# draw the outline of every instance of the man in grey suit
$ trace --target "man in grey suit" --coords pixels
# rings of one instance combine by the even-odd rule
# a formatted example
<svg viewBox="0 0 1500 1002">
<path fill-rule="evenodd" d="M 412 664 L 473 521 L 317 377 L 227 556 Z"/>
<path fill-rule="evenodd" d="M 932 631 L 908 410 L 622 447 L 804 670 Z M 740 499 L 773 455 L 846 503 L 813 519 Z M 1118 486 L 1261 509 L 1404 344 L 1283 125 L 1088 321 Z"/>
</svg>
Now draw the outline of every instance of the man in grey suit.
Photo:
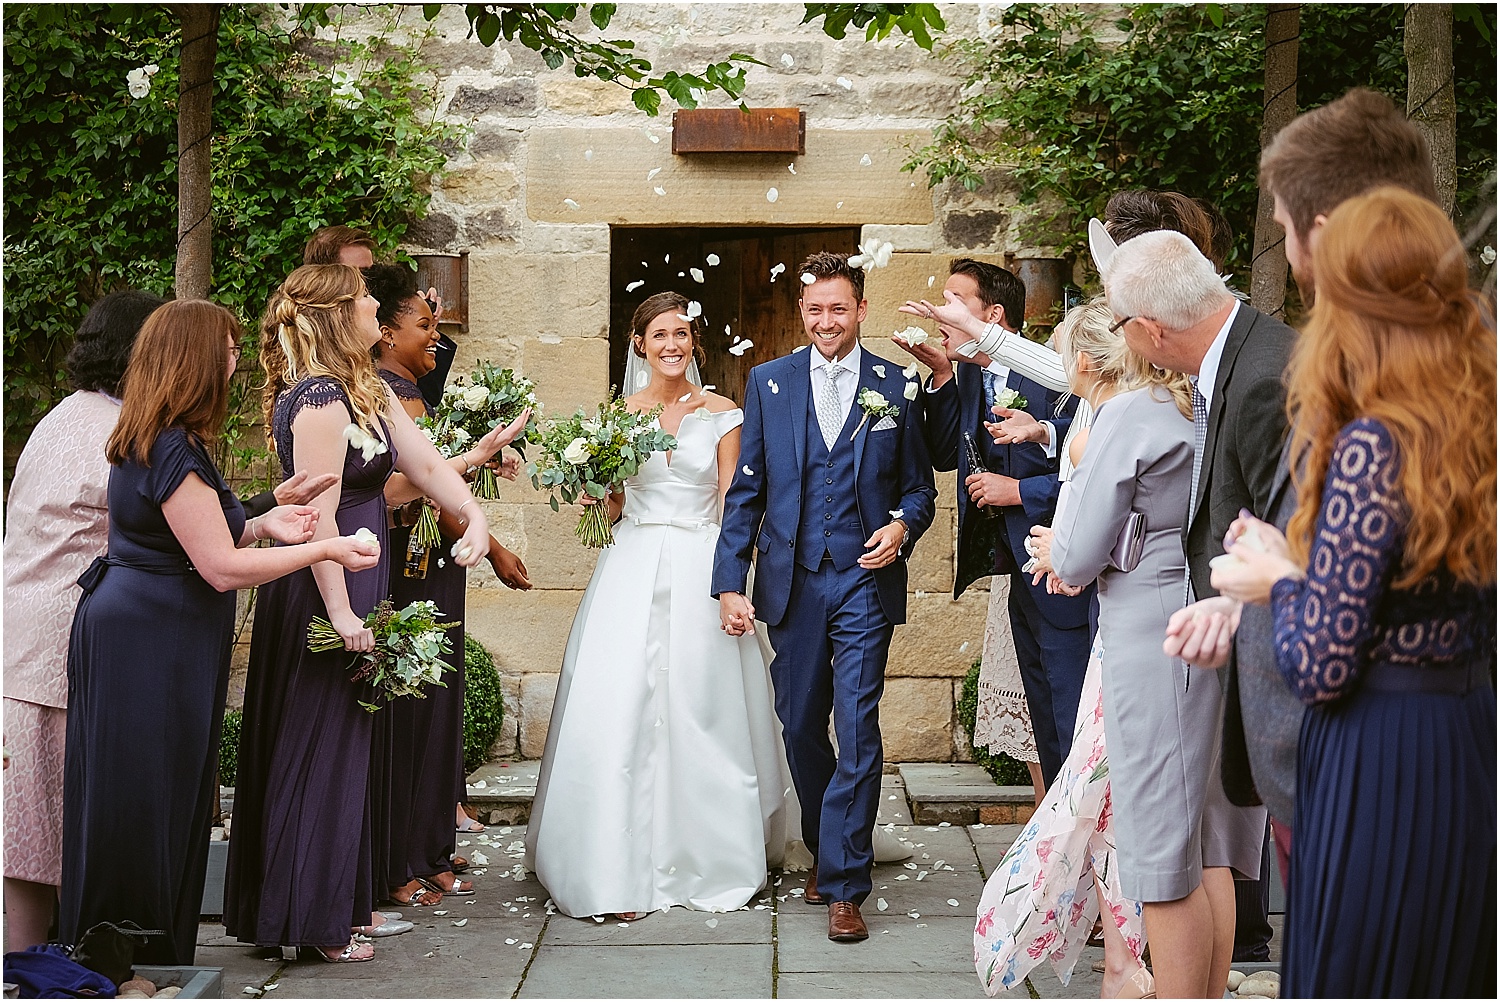
<svg viewBox="0 0 1500 1002">
<path fill-rule="evenodd" d="M 1360 87 L 1329 104 L 1297 117 L 1277 135 L 1260 160 L 1263 180 L 1276 199 L 1275 217 L 1285 230 L 1287 259 L 1305 303 L 1312 304 L 1317 289 L 1311 256 L 1328 215 L 1345 200 L 1387 183 L 1437 201 L 1429 152 L 1425 139 L 1388 98 Z M 1224 723 L 1223 779 L 1226 795 L 1236 804 L 1265 803 L 1272 818 L 1282 879 L 1286 878 L 1294 812 L 1297 744 L 1304 708 L 1284 682 L 1275 664 L 1270 605 L 1244 607 L 1210 589 L 1196 593 L 1201 600 L 1173 616 L 1165 646 L 1166 652 L 1204 668 L 1227 667 L 1230 683 Z M 1287 455 L 1282 448 L 1262 508 L 1247 504 L 1254 514 L 1284 531 L 1298 501 Z M 1215 519 L 1207 537 L 1217 555 L 1227 526 Z"/>
<path fill-rule="evenodd" d="M 1155 231 L 1121 243 L 1103 271 L 1106 296 L 1128 346 L 1156 366 L 1192 376 L 1195 444 L 1191 487 L 1182 537 L 1189 572 L 1160 600 L 1188 605 L 1191 584 L 1207 583 L 1211 524 L 1223 518 L 1219 539 L 1240 509 L 1268 496 L 1284 426 L 1280 377 L 1295 333 L 1234 299 L 1192 240 L 1175 231 Z M 1182 686 L 1207 692 L 1193 694 L 1181 738 L 1184 767 L 1172 779 L 1193 785 L 1191 805 L 1200 815 L 1181 819 L 1195 832 L 1201 824 L 1200 857 L 1181 861 L 1182 871 L 1202 880 L 1179 885 L 1185 896 L 1144 901 L 1147 935 L 1151 942 L 1158 993 L 1163 997 L 1216 997 L 1223 993 L 1233 950 L 1236 902 L 1233 873 L 1252 879 L 1259 876 L 1266 821 L 1264 809 L 1230 805 L 1216 776 L 1224 680 L 1217 675 L 1182 673 Z M 1123 881 L 1138 849 L 1128 845 L 1122 829 L 1117 842 Z"/>
</svg>

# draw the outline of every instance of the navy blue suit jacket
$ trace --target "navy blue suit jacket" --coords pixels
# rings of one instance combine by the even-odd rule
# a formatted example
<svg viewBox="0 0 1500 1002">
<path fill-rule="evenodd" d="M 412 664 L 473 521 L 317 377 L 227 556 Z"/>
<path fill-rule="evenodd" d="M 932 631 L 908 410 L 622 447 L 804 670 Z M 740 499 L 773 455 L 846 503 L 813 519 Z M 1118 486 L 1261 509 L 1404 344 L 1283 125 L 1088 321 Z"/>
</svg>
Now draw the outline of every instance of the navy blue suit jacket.
<svg viewBox="0 0 1500 1002">
<path fill-rule="evenodd" d="M 779 625 L 785 614 L 793 581 L 797 531 L 800 521 L 810 392 L 810 357 L 816 349 L 808 348 L 752 368 L 745 391 L 740 454 L 734 478 L 727 492 L 712 576 L 711 593 L 744 592 L 754 550 L 759 550 L 752 601 L 758 618 L 770 625 Z M 866 537 L 892 520 L 891 512 L 899 509 L 909 530 L 899 558 L 874 573 L 882 607 L 892 624 L 905 623 L 907 570 L 906 557 L 933 520 L 936 492 L 921 423 L 920 408 L 904 398 L 906 380 L 899 365 L 862 350 L 856 404 L 859 390 L 874 388 L 899 409 L 894 428 L 874 432 L 877 419 L 865 420 L 855 434 L 855 490 L 862 530 Z"/>
<path fill-rule="evenodd" d="M 930 451 L 936 470 L 958 470 L 958 559 L 955 571 L 955 599 L 975 580 L 991 573 L 1015 573 L 1027 559 L 1024 544 L 1032 525 L 1051 525 L 1060 491 L 1057 458 L 1049 459 L 1039 444 L 995 445 L 982 422 L 995 419 L 987 414 L 983 384 L 984 372 L 975 364 L 957 363 L 954 377 L 935 392 L 921 394 L 926 406 L 926 432 Z M 960 445 L 962 432 L 969 431 L 993 472 L 1018 479 L 1022 505 L 1003 508 L 1001 519 L 989 520 L 973 503 L 963 483 L 971 472 L 965 450 Z M 1012 370 L 1006 384 L 1027 400 L 1025 411 L 1039 421 L 1052 421 L 1059 449 L 1076 411 L 1077 398 L 1069 398 L 1060 411 L 1055 413 L 1060 395 Z M 1041 612 L 1052 625 L 1068 630 L 1088 621 L 1088 594 L 1074 598 L 1046 593 L 1045 582 L 1033 585 L 1026 581 Z M 1011 560 L 1003 554 L 987 563 L 984 554 L 993 553 L 999 541 L 985 534 L 1003 531 Z"/>
</svg>

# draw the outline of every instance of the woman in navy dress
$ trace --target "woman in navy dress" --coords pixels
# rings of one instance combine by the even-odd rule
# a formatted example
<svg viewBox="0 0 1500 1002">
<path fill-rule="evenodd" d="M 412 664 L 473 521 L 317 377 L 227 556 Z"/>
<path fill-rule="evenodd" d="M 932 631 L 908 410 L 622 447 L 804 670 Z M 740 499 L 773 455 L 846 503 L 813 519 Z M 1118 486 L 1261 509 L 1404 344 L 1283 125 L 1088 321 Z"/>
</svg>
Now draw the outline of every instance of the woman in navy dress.
<svg viewBox="0 0 1500 1002">
<path fill-rule="evenodd" d="M 240 327 L 228 311 L 205 301 L 186 300 L 161 305 L 142 327 L 124 377 L 119 421 L 108 442 L 109 549 L 79 580 L 84 593 L 76 611 L 70 644 L 60 939 L 73 944 L 96 922 L 131 920 L 146 929 L 161 929 L 135 955 L 140 963 L 193 964 L 214 800 L 219 738 L 226 698 L 236 589 L 254 586 L 326 559 L 359 570 L 377 564 L 376 546 L 338 536 L 310 542 L 319 514 L 310 506 L 283 506 L 248 520 L 206 450 L 224 422 Z M 268 537 L 291 545 L 259 550 L 248 545 Z"/>
<path fill-rule="evenodd" d="M 1344 202 L 1331 214 L 1313 253 L 1319 289 L 1311 320 L 1289 368 L 1289 404 L 1299 501 L 1285 539 L 1264 523 L 1245 517 L 1231 528 L 1230 560 L 1214 572 L 1213 585 L 1233 598 L 1272 604 L 1278 668 L 1308 708 L 1301 728 L 1282 993 L 1288 997 L 1494 997 L 1496 985 L 1496 709 L 1491 675 L 1495 660 L 1496 440 L 1496 337 L 1467 286 L 1466 255 L 1452 224 L 1434 203 L 1395 188 L 1382 188 Z M 1268 552 L 1258 552 L 1242 535 L 1252 528 Z"/>
<path fill-rule="evenodd" d="M 362 620 L 387 594 L 386 505 L 382 490 L 392 470 L 400 470 L 466 522 L 459 564 L 470 567 L 485 557 L 489 541 L 487 521 L 462 481 L 400 407 L 376 373 L 368 351 L 379 338 L 378 302 L 367 293 L 359 271 L 344 265 L 306 265 L 293 272 L 272 297 L 262 324 L 262 364 L 267 374 L 266 419 L 284 475 L 303 468 L 311 475 L 340 471 L 342 483 L 315 500 L 322 514 L 318 535 L 372 530 L 382 542 L 381 561 L 368 570 L 350 574 L 325 563 L 283 578 L 260 591 L 252 640 L 225 907 L 225 929 L 239 940 L 266 946 L 310 946 L 332 963 L 372 960 L 374 949 L 353 939 L 354 930 L 371 928 L 373 899 L 370 817 L 366 798 L 374 717 L 359 705 L 373 694 L 349 681 L 350 652 L 370 652 L 375 640 Z M 346 650 L 314 653 L 307 649 L 307 627 L 314 617 L 326 617 L 344 639 Z"/>
<path fill-rule="evenodd" d="M 472 895 L 473 883 L 456 877 L 452 857 L 455 846 L 454 811 L 463 794 L 463 626 L 447 631 L 453 649 L 446 659 L 452 671 L 445 677 L 446 688 L 433 688 L 426 699 L 398 700 L 376 717 L 370 784 L 377 891 L 404 905 L 421 906 L 440 902 L 443 894 Z M 419 295 L 412 270 L 402 265 L 376 265 L 363 271 L 368 288 L 381 304 L 377 313 L 382 337 L 376 348 L 379 372 L 405 411 L 413 417 L 435 413 L 425 402 L 416 381 L 435 369 L 439 331 L 429 303 Z M 406 557 L 412 529 L 424 503 L 418 489 L 399 472 L 386 485 L 386 499 L 396 517 L 390 532 L 389 589 L 392 602 L 398 609 L 414 601 L 434 601 L 444 622 L 464 620 L 466 573 L 447 553 L 461 531 L 453 517 L 440 513 L 446 541 L 426 554 L 425 573 L 407 574 Z M 529 411 L 508 427 L 499 427 L 447 462 L 461 474 L 488 461 L 525 427 Z M 491 536 L 489 560 L 497 575 L 510 587 L 530 588 L 523 563 Z M 501 473 L 514 478 L 519 465 L 508 460 Z"/>
</svg>

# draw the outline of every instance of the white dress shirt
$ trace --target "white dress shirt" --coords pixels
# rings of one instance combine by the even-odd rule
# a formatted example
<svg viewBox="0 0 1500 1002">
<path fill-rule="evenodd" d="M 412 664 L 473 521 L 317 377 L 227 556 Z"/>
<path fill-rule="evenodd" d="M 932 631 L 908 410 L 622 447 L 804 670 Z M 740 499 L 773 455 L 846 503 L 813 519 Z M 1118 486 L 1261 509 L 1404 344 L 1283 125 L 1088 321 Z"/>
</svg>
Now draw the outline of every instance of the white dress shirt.
<svg viewBox="0 0 1500 1002">
<path fill-rule="evenodd" d="M 1228 334 L 1234 322 L 1240 307 L 1240 303 L 1237 299 L 1226 320 L 1210 346 L 1201 363 L 1196 383 L 1199 392 L 1204 398 L 1206 407 L 1211 411 L 1217 372 L 1227 340 Z"/>
<path fill-rule="evenodd" d="M 847 415 L 854 402 L 858 386 L 862 352 L 857 340 L 852 350 L 837 362 L 841 370 L 837 382 L 840 412 L 847 420 Z M 829 360 L 814 346 L 810 359 L 810 371 L 812 398 L 815 402 L 820 399 L 828 372 Z"/>
</svg>

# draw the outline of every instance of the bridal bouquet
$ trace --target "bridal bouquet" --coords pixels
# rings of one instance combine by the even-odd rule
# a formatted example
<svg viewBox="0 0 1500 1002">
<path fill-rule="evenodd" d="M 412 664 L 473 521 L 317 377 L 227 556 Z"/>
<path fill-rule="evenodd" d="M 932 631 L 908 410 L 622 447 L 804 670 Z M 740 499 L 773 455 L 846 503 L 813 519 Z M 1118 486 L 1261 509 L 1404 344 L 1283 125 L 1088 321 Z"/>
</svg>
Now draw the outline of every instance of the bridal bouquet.
<svg viewBox="0 0 1500 1002">
<path fill-rule="evenodd" d="M 677 441 L 654 423 L 662 407 L 646 412 L 631 412 L 621 398 L 612 398 L 599 406 L 596 415 L 590 418 L 581 408 L 570 418 L 548 422 L 541 431 L 541 459 L 528 463 L 527 470 L 536 489 L 557 491 L 549 500 L 554 511 L 559 510 L 558 493 L 570 505 L 586 494 L 600 503 L 587 506 L 574 534 L 589 548 L 604 548 L 614 543 L 606 501 L 611 487 L 616 487 L 634 474 L 653 452 L 675 450 Z"/>
<path fill-rule="evenodd" d="M 524 408 L 537 406 L 534 381 L 482 360 L 469 378 L 460 377 L 447 386 L 438 410 L 438 420 L 465 432 L 471 440 L 479 438 L 496 427 L 513 421 Z M 498 481 L 493 471 L 486 466 L 479 469 L 473 488 L 474 497 L 484 499 L 499 498 Z M 525 446 L 538 431 L 534 418 L 511 444 L 524 459 Z"/>
<path fill-rule="evenodd" d="M 447 686 L 441 677 L 452 668 L 442 658 L 452 651 L 451 642 L 444 632 L 460 625 L 458 621 L 438 623 L 439 610 L 432 601 L 415 601 L 397 612 L 390 600 L 384 600 L 365 619 L 363 624 L 375 634 L 375 650 L 357 655 L 351 681 L 368 682 L 387 703 L 398 697 L 426 698 L 425 688 L 430 685 Z M 328 620 L 318 616 L 312 620 L 308 632 L 308 648 L 316 653 L 344 648 L 344 641 Z M 360 700 L 360 705 L 370 712 L 378 710 L 379 704 Z"/>
</svg>

